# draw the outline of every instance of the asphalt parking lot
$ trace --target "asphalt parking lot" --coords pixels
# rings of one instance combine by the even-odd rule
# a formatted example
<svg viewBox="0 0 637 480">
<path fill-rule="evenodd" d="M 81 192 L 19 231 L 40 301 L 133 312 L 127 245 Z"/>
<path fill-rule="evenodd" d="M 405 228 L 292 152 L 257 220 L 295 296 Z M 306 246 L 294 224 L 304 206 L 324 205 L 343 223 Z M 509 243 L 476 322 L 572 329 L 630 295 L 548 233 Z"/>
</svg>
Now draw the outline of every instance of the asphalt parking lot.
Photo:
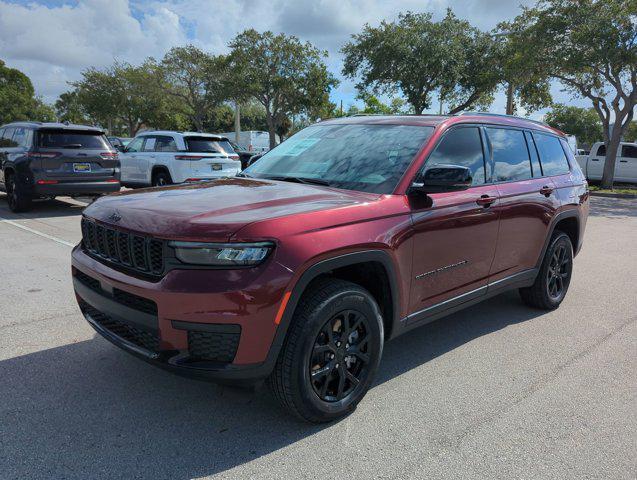
<svg viewBox="0 0 637 480">
<path fill-rule="evenodd" d="M 47 201 L 26 215 L 12 215 L 0 193 L 0 479 L 13 478 L 241 478 L 561 478 L 635 479 L 637 470 L 637 200 L 594 198 L 583 250 L 575 262 L 575 274 L 566 300 L 556 312 L 546 313 L 525 308 L 514 291 L 427 326 L 388 344 L 376 383 L 353 415 L 328 426 L 311 426 L 294 420 L 279 408 L 265 391 L 242 391 L 180 378 L 145 364 L 97 337 L 81 316 L 74 300 L 70 277 L 70 246 L 80 241 L 79 218 L 84 201 Z"/>
</svg>

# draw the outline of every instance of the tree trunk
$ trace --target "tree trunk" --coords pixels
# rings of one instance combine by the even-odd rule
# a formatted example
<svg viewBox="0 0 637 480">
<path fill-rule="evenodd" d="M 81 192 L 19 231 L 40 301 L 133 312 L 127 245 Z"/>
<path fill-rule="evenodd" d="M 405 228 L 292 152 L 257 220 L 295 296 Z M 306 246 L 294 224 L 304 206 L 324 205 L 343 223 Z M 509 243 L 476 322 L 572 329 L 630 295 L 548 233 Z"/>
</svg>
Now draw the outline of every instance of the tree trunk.
<svg viewBox="0 0 637 480">
<path fill-rule="evenodd" d="M 616 159 L 620 144 L 621 138 L 623 131 L 620 119 L 615 118 L 615 124 L 612 131 L 609 136 L 609 141 L 605 142 L 606 150 L 605 160 L 601 184 L 602 188 L 612 189 L 613 187 Z"/>
<path fill-rule="evenodd" d="M 234 120 L 235 138 L 235 143 L 239 144 L 240 140 L 240 133 L 241 129 L 240 124 L 240 106 L 238 102 L 236 102 L 235 105 L 235 116 Z"/>
<path fill-rule="evenodd" d="M 514 89 L 513 84 L 509 81 L 507 88 L 507 97 L 506 114 L 509 115 L 513 115 L 514 113 Z"/>
<path fill-rule="evenodd" d="M 276 126 L 274 118 L 270 115 L 266 115 L 267 126 L 268 124 L 269 139 L 270 149 L 273 149 L 276 145 Z"/>
</svg>

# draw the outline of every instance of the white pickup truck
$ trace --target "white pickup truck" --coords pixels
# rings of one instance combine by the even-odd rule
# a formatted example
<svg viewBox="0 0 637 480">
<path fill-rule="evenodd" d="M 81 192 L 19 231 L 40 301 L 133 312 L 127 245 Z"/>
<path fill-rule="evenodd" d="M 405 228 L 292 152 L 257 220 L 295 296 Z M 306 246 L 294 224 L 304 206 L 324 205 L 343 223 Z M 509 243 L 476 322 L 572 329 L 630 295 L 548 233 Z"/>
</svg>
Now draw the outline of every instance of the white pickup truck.
<svg viewBox="0 0 637 480">
<path fill-rule="evenodd" d="M 614 180 L 620 182 L 637 183 L 637 143 L 632 143 L 622 142 L 619 148 L 616 160 Z M 592 147 L 589 155 L 576 155 L 576 158 L 587 179 L 595 181 L 601 181 L 605 162 L 606 149 L 604 142 L 597 142 Z"/>
</svg>

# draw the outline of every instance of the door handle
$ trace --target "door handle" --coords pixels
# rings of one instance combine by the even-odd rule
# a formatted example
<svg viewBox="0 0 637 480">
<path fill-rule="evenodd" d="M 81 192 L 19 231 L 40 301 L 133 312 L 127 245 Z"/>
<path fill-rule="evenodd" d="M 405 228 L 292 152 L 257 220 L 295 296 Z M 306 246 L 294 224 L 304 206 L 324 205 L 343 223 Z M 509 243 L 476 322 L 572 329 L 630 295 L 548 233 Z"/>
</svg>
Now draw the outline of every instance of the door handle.
<svg viewBox="0 0 637 480">
<path fill-rule="evenodd" d="M 591 159 L 591 161 L 596 162 L 600 160 L 597 159 Z"/>
<path fill-rule="evenodd" d="M 548 186 L 544 186 L 540 189 L 539 193 L 540 193 L 545 196 L 548 197 L 551 195 L 554 189 Z"/>
<path fill-rule="evenodd" d="M 627 163 L 627 160 L 620 160 L 620 163 Z"/>
<path fill-rule="evenodd" d="M 486 195 L 483 195 L 479 198 L 476 201 L 477 204 L 485 208 L 487 208 L 491 206 L 497 199 L 497 197 L 493 197 L 485 194 Z"/>
</svg>

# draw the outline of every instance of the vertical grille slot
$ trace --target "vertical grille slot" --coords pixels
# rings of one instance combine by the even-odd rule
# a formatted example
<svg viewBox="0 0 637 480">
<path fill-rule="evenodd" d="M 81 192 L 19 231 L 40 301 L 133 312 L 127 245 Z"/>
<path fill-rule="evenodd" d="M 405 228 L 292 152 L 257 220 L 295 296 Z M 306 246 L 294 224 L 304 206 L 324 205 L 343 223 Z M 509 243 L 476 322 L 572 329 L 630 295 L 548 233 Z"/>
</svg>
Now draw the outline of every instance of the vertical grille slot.
<svg viewBox="0 0 637 480">
<path fill-rule="evenodd" d="M 164 248 L 164 242 L 160 240 L 132 234 L 103 226 L 84 218 L 81 225 L 82 235 L 82 245 L 85 251 L 95 256 L 106 263 L 112 263 L 126 266 L 142 273 L 158 276 L 163 274 L 165 261 Z"/>
</svg>

